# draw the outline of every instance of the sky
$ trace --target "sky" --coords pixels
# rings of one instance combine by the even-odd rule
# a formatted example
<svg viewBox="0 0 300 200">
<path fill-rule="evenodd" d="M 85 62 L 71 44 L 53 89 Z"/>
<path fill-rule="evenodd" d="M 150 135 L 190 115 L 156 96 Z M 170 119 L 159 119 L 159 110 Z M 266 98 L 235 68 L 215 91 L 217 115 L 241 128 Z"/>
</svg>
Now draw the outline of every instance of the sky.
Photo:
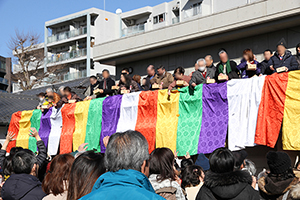
<svg viewBox="0 0 300 200">
<path fill-rule="evenodd" d="M 100 9 L 104 9 L 104 0 L 31 0 L 0 0 L 0 56 L 11 57 L 11 53 L 7 46 L 8 41 L 10 40 L 11 36 L 15 35 L 15 31 L 24 32 L 31 32 L 40 34 L 42 43 L 44 39 L 44 24 L 46 21 L 74 13 L 80 11 L 94 7 Z M 105 0 L 105 10 L 115 13 L 116 9 L 120 8 L 124 12 L 139 8 L 146 6 L 154 6 L 170 0 Z"/>
</svg>

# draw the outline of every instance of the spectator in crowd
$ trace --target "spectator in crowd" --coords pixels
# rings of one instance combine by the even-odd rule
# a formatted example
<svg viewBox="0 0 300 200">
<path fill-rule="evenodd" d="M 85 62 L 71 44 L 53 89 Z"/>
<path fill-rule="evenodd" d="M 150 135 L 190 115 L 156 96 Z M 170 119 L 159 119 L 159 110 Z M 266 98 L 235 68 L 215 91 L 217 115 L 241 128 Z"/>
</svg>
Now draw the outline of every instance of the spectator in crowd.
<svg viewBox="0 0 300 200">
<path fill-rule="evenodd" d="M 216 68 L 214 64 L 213 63 L 213 57 L 211 55 L 207 55 L 205 56 L 206 66 L 208 68 L 210 68 L 214 70 L 215 73 L 216 69 Z"/>
<path fill-rule="evenodd" d="M 145 91 L 150 90 L 146 88 L 148 88 L 147 83 L 147 78 L 143 78 L 142 81 L 142 86 L 141 86 L 143 91 Z M 150 82 L 149 81 L 149 83 L 150 83 Z M 151 84 L 150 85 L 151 87 Z"/>
<path fill-rule="evenodd" d="M 39 103 L 37 107 L 37 109 L 41 109 L 42 107 L 42 105 L 47 104 L 46 98 L 45 97 L 45 93 L 42 92 L 37 95 L 39 99 Z"/>
<path fill-rule="evenodd" d="M 151 79 L 150 83 L 153 85 L 159 85 L 159 88 L 162 89 L 167 89 L 172 82 L 174 81 L 174 76 L 173 78 L 172 74 L 168 73 L 163 65 L 162 65 L 157 68 L 157 74 Z"/>
<path fill-rule="evenodd" d="M 112 86 L 116 85 L 115 84 L 115 82 L 110 76 L 110 72 L 106 69 L 105 68 L 102 72 L 102 74 L 103 80 L 99 82 L 101 83 L 99 85 L 100 90 L 100 94 L 96 97 L 99 97 L 112 96 L 114 92 L 114 90 L 112 90 Z"/>
<path fill-rule="evenodd" d="M 146 78 L 146 82 L 147 83 L 143 84 L 145 92 L 146 91 L 151 89 L 151 83 L 150 81 L 154 78 L 155 74 L 155 69 L 153 65 L 149 65 L 147 69 L 147 74 L 148 74 Z"/>
<path fill-rule="evenodd" d="M 197 62 L 199 66 L 199 69 L 193 73 L 192 77 L 190 81 L 190 85 L 193 87 L 195 87 L 197 85 L 206 83 L 207 79 L 214 79 L 215 75 L 215 70 L 214 72 L 213 68 L 208 68 L 206 67 L 206 63 L 205 59 L 201 58 L 197 60 Z"/>
<path fill-rule="evenodd" d="M 194 71 L 189 74 L 190 77 L 192 77 L 192 74 L 198 70 L 199 68 L 198 62 L 197 61 L 199 60 L 197 60 L 194 66 L 195 71 Z"/>
<path fill-rule="evenodd" d="M 57 155 L 51 162 L 49 171 L 47 173 L 43 181 L 42 186 L 43 191 L 48 195 L 42 199 L 44 200 L 65 200 L 67 199 L 68 189 L 69 181 L 68 183 L 69 175 L 73 162 L 74 162 L 74 158 L 72 155 L 68 154 L 60 154 L 62 155 Z"/>
<path fill-rule="evenodd" d="M 296 176 L 296 177 L 300 178 L 300 161 L 298 161 L 295 166 L 294 171 L 294 172 Z"/>
<path fill-rule="evenodd" d="M 204 182 L 204 179 L 205 175 L 203 170 L 200 166 L 194 165 L 189 165 L 191 166 L 187 166 L 182 172 L 182 181 L 181 186 L 185 191 L 187 195 L 187 200 L 195 200 L 198 193 Z"/>
<path fill-rule="evenodd" d="M 256 167 L 255 163 L 248 159 L 245 159 L 245 165 L 243 169 L 244 170 L 248 171 L 250 174 L 250 175 L 255 176 L 257 170 Z"/>
<path fill-rule="evenodd" d="M 174 74 L 175 80 L 169 85 L 168 90 L 169 96 L 171 91 L 174 87 L 176 87 L 177 86 L 176 81 L 179 80 L 183 80 L 184 82 L 183 87 L 189 86 L 189 83 L 191 79 L 191 77 L 184 75 L 185 71 L 183 67 L 178 67 L 174 70 Z"/>
<path fill-rule="evenodd" d="M 123 68 L 121 72 L 121 74 L 125 74 L 129 75 L 130 73 L 128 68 Z"/>
<path fill-rule="evenodd" d="M 69 103 L 69 100 L 75 100 L 75 102 L 82 101 L 82 100 L 76 93 L 71 91 L 71 88 L 67 86 L 67 87 L 64 88 L 64 94 L 65 94 L 63 98 L 56 104 L 57 108 L 63 107 L 61 106 L 64 104 Z"/>
<path fill-rule="evenodd" d="M 150 173 L 149 179 L 156 193 L 168 200 L 170 199 L 174 199 L 175 196 L 177 200 L 185 200 L 185 196 L 181 187 L 181 183 L 180 179 L 176 176 L 175 172 L 174 167 L 175 158 L 173 153 L 170 149 L 166 148 L 157 148 L 151 153 L 149 162 L 149 175 Z"/>
<path fill-rule="evenodd" d="M 236 79 L 240 78 L 239 71 L 237 68 L 237 65 L 235 61 L 233 61 L 229 60 L 228 55 L 225 49 L 221 49 L 218 54 L 220 58 L 220 62 L 217 64 L 216 69 L 216 80 L 218 80 L 218 76 L 221 74 L 228 78 L 227 79 L 227 80 Z"/>
<path fill-rule="evenodd" d="M 260 63 L 255 60 L 254 59 L 254 55 L 251 49 L 245 49 L 243 52 L 243 57 L 240 64 L 236 67 L 241 71 L 241 74 L 242 78 L 250 78 L 254 76 L 255 75 L 259 76 L 260 74 L 261 76 L 261 68 Z M 255 64 L 256 66 L 256 70 L 248 70 L 248 64 Z"/>
<path fill-rule="evenodd" d="M 60 97 L 62 98 L 65 94 L 64 95 L 64 90 L 65 86 L 60 86 L 58 89 Z"/>
<path fill-rule="evenodd" d="M 91 193 L 82 198 L 82 200 L 111 199 L 127 200 L 132 199 L 143 199 L 145 200 L 164 199 L 156 194 L 147 177 L 149 173 L 148 161 L 149 157 L 148 148 L 148 142 L 142 134 L 136 131 L 125 131 L 127 132 L 113 134 L 109 139 L 105 154 L 105 164 L 108 172 L 102 175 L 96 182 Z"/>
<path fill-rule="evenodd" d="M 298 69 L 300 69 L 300 43 L 298 43 L 296 47 L 296 53 L 295 58 L 298 64 Z"/>
<path fill-rule="evenodd" d="M 231 151 L 226 148 L 219 148 L 214 151 L 210 156 L 209 161 L 210 165 L 210 169 L 205 175 L 204 184 L 197 195 L 196 200 L 210 200 L 219 199 L 226 200 L 224 199 L 239 200 L 255 200 L 259 199 L 259 195 L 257 191 L 255 191 L 251 185 L 252 183 L 252 178 L 249 173 L 244 171 L 238 170 L 234 170 L 235 160 L 233 155 Z"/>
<path fill-rule="evenodd" d="M 270 59 L 268 63 L 270 69 L 275 73 L 277 68 L 285 67 L 285 71 L 287 72 L 288 71 L 298 70 L 298 64 L 295 58 L 291 53 L 290 51 L 286 49 L 287 47 L 286 41 L 283 37 L 278 43 L 277 45 L 277 49 L 275 53 Z"/>
<path fill-rule="evenodd" d="M 209 170 L 210 169 L 209 160 L 203 153 L 200 153 L 197 158 L 195 164 L 196 165 L 200 166 L 205 172 Z"/>
<path fill-rule="evenodd" d="M 246 164 L 245 161 L 245 160 L 248 155 L 246 151 L 244 150 L 238 150 L 240 151 L 236 151 L 232 152 L 234 156 L 235 162 L 235 168 L 236 170 L 240 170 L 244 168 Z"/>
<path fill-rule="evenodd" d="M 75 159 L 75 160 L 72 166 L 70 174 L 69 179 L 68 193 L 67 200 L 76 200 L 88 194 L 92 191 L 93 186 L 96 181 L 101 175 L 105 173 L 106 169 L 105 169 L 103 156 L 99 154 L 89 151 L 83 153 Z"/>
<path fill-rule="evenodd" d="M 130 92 L 135 92 L 139 91 L 139 89 L 138 85 L 129 75 L 125 74 L 121 74 L 120 80 L 118 93 L 119 93 L 120 95 L 122 90 L 126 90 Z"/>
<path fill-rule="evenodd" d="M 14 140 L 14 138 L 15 134 L 12 132 L 8 132 L 6 136 L 6 138 L 4 142 L 2 148 L 1 146 L 0 155 L 0 167 L 2 170 L 2 172 L 4 168 L 3 165 L 4 167 L 4 162 L 6 158 L 6 152 L 7 154 L 6 150 L 8 146 L 9 143 Z"/>
<path fill-rule="evenodd" d="M 84 93 L 85 97 L 86 96 L 85 100 L 88 100 L 93 99 L 97 97 L 98 96 L 94 94 L 94 90 L 99 89 L 99 86 L 100 84 L 96 76 L 92 75 L 89 79 L 90 83 L 89 87 L 87 89 Z"/>
<path fill-rule="evenodd" d="M 295 177 L 295 175 L 292 168 L 291 161 L 290 157 L 284 152 L 276 152 L 272 151 L 267 154 L 267 161 L 270 171 L 266 176 L 261 177 L 258 181 L 259 191 L 260 189 L 260 195 L 265 199 L 283 200 L 281 199 L 291 200 L 300 199 L 300 188 L 299 179 Z"/>
<path fill-rule="evenodd" d="M 264 56 L 264 60 L 260 63 L 261 65 L 261 73 L 265 75 L 271 75 L 273 72 L 274 71 L 270 69 L 268 63 L 270 59 L 273 55 L 273 54 L 272 50 L 268 49 L 266 50 L 265 50 L 263 54 Z"/>
<path fill-rule="evenodd" d="M 185 169 L 186 168 L 189 166 L 195 165 L 194 164 L 193 160 L 189 157 L 189 158 L 182 159 L 181 162 L 181 171 L 182 173 Z"/>
<path fill-rule="evenodd" d="M 53 103 L 56 104 L 57 104 L 60 100 L 61 99 L 59 94 L 55 93 L 52 88 L 47 88 L 46 90 L 46 94 L 48 97 L 52 97 L 53 99 Z"/>
<path fill-rule="evenodd" d="M 139 75 L 135 75 L 134 74 L 133 79 L 137 84 L 140 92 L 141 91 L 143 90 L 143 89 L 140 84 L 141 82 L 141 76 Z"/>
</svg>

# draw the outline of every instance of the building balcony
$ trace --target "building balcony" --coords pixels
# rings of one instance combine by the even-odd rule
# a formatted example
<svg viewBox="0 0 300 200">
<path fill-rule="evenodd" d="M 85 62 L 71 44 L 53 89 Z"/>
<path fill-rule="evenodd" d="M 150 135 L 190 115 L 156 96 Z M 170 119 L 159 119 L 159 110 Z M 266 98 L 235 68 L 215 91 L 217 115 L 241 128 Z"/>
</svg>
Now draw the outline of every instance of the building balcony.
<svg viewBox="0 0 300 200">
<path fill-rule="evenodd" d="M 173 18 L 172 19 L 172 24 L 175 24 L 180 22 L 180 17 L 178 16 Z"/>
<path fill-rule="evenodd" d="M 85 70 L 80 71 L 71 73 L 69 73 L 69 72 L 63 75 L 62 74 L 61 80 L 64 81 L 77 80 L 75 79 L 83 78 L 87 76 L 87 71 Z"/>
<path fill-rule="evenodd" d="M 0 84 L 3 84 L 8 85 L 8 80 L 4 78 L 0 77 Z"/>
<path fill-rule="evenodd" d="M 189 18 L 203 14 L 202 13 L 202 7 L 200 3 L 199 5 L 195 6 L 194 6 L 191 8 L 183 11 L 183 15 L 184 19 Z"/>
<path fill-rule="evenodd" d="M 85 48 L 83 49 L 81 49 L 69 52 L 65 52 L 58 54 L 54 54 L 50 56 L 48 56 L 47 60 L 47 64 L 49 64 L 58 63 L 75 59 L 79 58 L 84 57 L 87 55 L 87 49 Z"/>
<path fill-rule="evenodd" d="M 64 40 L 68 40 L 67 39 L 82 35 L 87 34 L 87 27 L 83 27 L 81 28 L 72 30 L 59 33 L 48 37 L 47 40 L 48 44 Z"/>
<path fill-rule="evenodd" d="M 140 24 L 140 25 L 131 26 L 123 29 L 122 32 L 122 37 L 133 35 L 140 33 L 145 32 L 145 26 L 144 24 Z"/>
</svg>

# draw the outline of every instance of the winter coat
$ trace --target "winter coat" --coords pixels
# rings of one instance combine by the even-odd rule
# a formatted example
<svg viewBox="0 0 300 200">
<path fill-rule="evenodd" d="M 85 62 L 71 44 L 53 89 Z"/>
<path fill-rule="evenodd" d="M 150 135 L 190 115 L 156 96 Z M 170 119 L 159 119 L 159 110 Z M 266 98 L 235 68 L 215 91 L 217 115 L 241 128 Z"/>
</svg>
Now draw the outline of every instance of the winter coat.
<svg viewBox="0 0 300 200">
<path fill-rule="evenodd" d="M 287 179 L 283 181 L 276 181 L 276 177 L 271 177 L 265 176 L 267 177 L 263 177 L 258 180 L 258 183 L 260 194 L 263 199 L 270 200 L 282 200 L 286 197 L 286 200 L 293 200 L 300 199 L 300 186 L 299 179 L 297 178 L 293 178 Z M 286 195 L 285 197 L 283 196 Z"/>
<path fill-rule="evenodd" d="M 44 197 L 43 200 L 67 200 L 67 197 L 68 191 L 64 191 L 64 193 L 60 194 L 59 194 L 55 196 L 52 194 L 50 194 Z"/>
<path fill-rule="evenodd" d="M 56 107 L 58 108 L 62 107 L 63 104 L 67 104 L 69 101 L 70 100 L 76 100 L 76 102 L 81 101 L 83 100 L 76 94 L 77 93 L 71 92 L 71 98 L 69 99 L 65 96 L 58 102 Z"/>
<path fill-rule="evenodd" d="M 98 80 L 96 83 L 92 85 L 91 83 L 89 86 L 84 93 L 84 94 L 87 98 L 87 96 L 93 96 L 91 97 L 96 98 L 96 95 L 94 95 L 93 91 L 97 89 L 99 89 L 100 83 Z"/>
<path fill-rule="evenodd" d="M 209 77 L 210 79 L 214 79 L 215 77 L 215 71 L 211 68 L 206 68 L 206 73 L 205 77 L 203 76 L 201 71 L 198 70 L 193 73 L 192 76 L 191 80 L 190 80 L 189 84 L 192 88 L 192 83 L 195 83 L 197 85 L 206 83 L 206 81 L 208 78 Z"/>
<path fill-rule="evenodd" d="M 104 88 L 104 78 L 101 82 L 100 80 L 99 89 L 103 89 L 103 93 L 97 96 L 98 97 L 103 97 L 108 96 L 106 95 L 112 96 L 114 92 L 114 90 L 112 90 L 112 86 L 115 86 L 115 81 L 109 77 L 109 78 L 106 79 L 106 88 Z"/>
<path fill-rule="evenodd" d="M 240 78 L 239 71 L 237 68 L 237 65 L 235 61 L 230 61 L 231 72 L 230 73 L 226 72 L 226 76 L 227 75 L 229 80 L 234 79 L 238 79 Z M 219 73 L 220 75 L 218 68 L 219 70 L 220 65 L 222 65 L 222 62 L 219 62 L 216 67 L 215 80 L 218 81 L 218 79 Z"/>
<path fill-rule="evenodd" d="M 46 195 L 43 191 L 41 182 L 39 181 L 37 177 L 27 174 L 12 174 L 8 180 L 7 180 L 3 186 L 2 191 L 2 198 L 5 200 L 20 200 L 18 199 L 25 200 L 41 200 Z"/>
<path fill-rule="evenodd" d="M 141 199 L 146 200 L 161 200 L 165 199 L 156 194 L 148 179 L 145 175 L 138 171 L 129 169 L 130 170 L 126 170 L 122 169 L 115 172 L 107 172 L 98 178 L 94 185 L 91 193 L 81 198 L 81 200 L 99 200 L 97 199 L 106 200 L 110 200 L 114 199 L 123 200 L 137 200 Z"/>
<path fill-rule="evenodd" d="M 215 173 L 209 170 L 205 175 L 204 184 L 197 195 L 196 200 L 259 200 L 259 196 L 258 192 L 253 189 L 251 185 L 252 183 L 252 178 L 248 172 L 239 170 L 234 172 L 224 173 Z"/>
<path fill-rule="evenodd" d="M 298 53 L 298 54 L 294 56 L 298 64 L 298 69 L 300 69 L 300 53 Z"/>
<path fill-rule="evenodd" d="M 273 72 L 270 68 L 268 64 L 268 61 L 266 60 L 264 60 L 260 63 L 261 67 L 261 74 L 266 75 L 271 75 Z"/>
<path fill-rule="evenodd" d="M 168 179 L 162 181 L 158 181 L 157 178 L 158 175 L 156 174 L 151 174 L 149 178 L 149 180 L 151 183 L 153 187 L 156 192 L 161 189 L 166 188 L 175 188 L 176 190 L 176 191 L 175 195 L 177 200 L 184 200 L 186 199 L 182 189 L 179 184 L 175 181 L 172 181 Z"/>
<path fill-rule="evenodd" d="M 246 70 L 247 68 L 248 63 L 247 62 L 245 59 L 242 59 L 240 64 L 236 67 L 241 71 L 241 77 L 244 78 L 250 78 L 254 76 L 254 75 L 258 75 L 257 76 L 261 74 L 261 67 L 260 63 L 255 60 L 250 63 L 252 64 L 256 64 L 256 70 L 254 71 L 250 71 Z"/>
<path fill-rule="evenodd" d="M 146 84 L 142 87 L 144 87 L 144 91 L 147 91 L 151 89 L 151 79 L 153 79 L 155 75 L 153 76 L 148 75 L 146 78 Z"/>
<path fill-rule="evenodd" d="M 173 75 L 167 72 L 164 72 L 166 73 L 162 76 L 160 76 L 157 74 L 152 78 L 150 82 L 151 82 L 152 86 L 155 83 L 159 85 L 161 85 L 161 83 L 163 83 L 162 87 L 164 87 L 161 89 L 167 89 L 169 86 L 174 80 L 174 79 Z"/>
<path fill-rule="evenodd" d="M 131 86 L 131 92 L 135 92 L 140 91 L 139 87 L 137 82 L 133 80 L 131 80 L 131 82 L 130 86 Z M 130 89 L 130 88 L 127 88 L 124 83 L 120 82 L 119 87 L 118 93 L 120 94 L 121 92 L 121 88 L 124 87 L 128 90 Z"/>
<path fill-rule="evenodd" d="M 277 51 L 270 59 L 268 63 L 269 67 L 272 65 L 274 69 L 273 73 L 276 72 L 276 69 L 284 66 L 288 68 L 289 71 L 298 70 L 298 64 L 295 58 L 288 49 L 285 53 L 282 60 L 281 61 Z"/>
<path fill-rule="evenodd" d="M 183 75 L 182 79 L 180 79 L 188 83 L 190 82 L 191 78 L 190 76 Z M 178 80 L 175 80 L 169 85 L 168 90 L 172 90 L 175 86 L 176 88 L 176 81 Z"/>
</svg>

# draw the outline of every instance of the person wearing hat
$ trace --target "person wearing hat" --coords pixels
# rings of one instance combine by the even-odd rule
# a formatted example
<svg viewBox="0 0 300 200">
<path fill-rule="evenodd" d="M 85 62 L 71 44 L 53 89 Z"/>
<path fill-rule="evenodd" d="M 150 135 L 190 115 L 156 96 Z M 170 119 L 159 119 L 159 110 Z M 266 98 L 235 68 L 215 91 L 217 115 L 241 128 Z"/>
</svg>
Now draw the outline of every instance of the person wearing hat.
<svg viewBox="0 0 300 200">
<path fill-rule="evenodd" d="M 245 160 L 248 155 L 246 151 L 244 150 L 240 150 L 238 151 L 234 151 L 233 153 L 235 160 L 235 168 L 236 170 L 243 169 L 245 166 L 246 165 Z"/>
<path fill-rule="evenodd" d="M 196 163 L 195 161 L 195 165 L 197 165 L 203 168 L 204 171 L 208 171 L 210 169 L 209 160 L 203 153 L 200 153 L 197 158 Z"/>
<path fill-rule="evenodd" d="M 267 155 L 267 163 L 269 167 L 270 172 L 266 173 L 265 176 L 261 177 L 258 181 L 258 183 L 260 194 L 263 199 L 286 200 L 291 200 L 300 199 L 300 184 L 298 179 L 293 172 L 293 170 L 290 157 L 284 152 L 280 152 L 270 151 Z"/>
<path fill-rule="evenodd" d="M 287 72 L 288 71 L 298 70 L 298 64 L 295 58 L 292 54 L 291 51 L 287 50 L 287 46 L 286 42 L 284 38 L 282 38 L 277 44 L 277 49 L 273 56 L 270 59 L 268 63 L 269 68 L 274 72 L 272 73 L 276 72 L 276 69 L 281 67 L 285 67 L 285 71 Z"/>
<path fill-rule="evenodd" d="M 220 60 L 216 67 L 215 78 L 215 80 L 221 82 L 218 80 L 218 76 L 222 74 L 227 77 L 227 80 L 235 79 L 239 79 L 240 77 L 239 71 L 237 67 L 237 63 L 234 61 L 229 60 L 228 55 L 225 49 L 220 49 L 218 53 Z"/>
</svg>

